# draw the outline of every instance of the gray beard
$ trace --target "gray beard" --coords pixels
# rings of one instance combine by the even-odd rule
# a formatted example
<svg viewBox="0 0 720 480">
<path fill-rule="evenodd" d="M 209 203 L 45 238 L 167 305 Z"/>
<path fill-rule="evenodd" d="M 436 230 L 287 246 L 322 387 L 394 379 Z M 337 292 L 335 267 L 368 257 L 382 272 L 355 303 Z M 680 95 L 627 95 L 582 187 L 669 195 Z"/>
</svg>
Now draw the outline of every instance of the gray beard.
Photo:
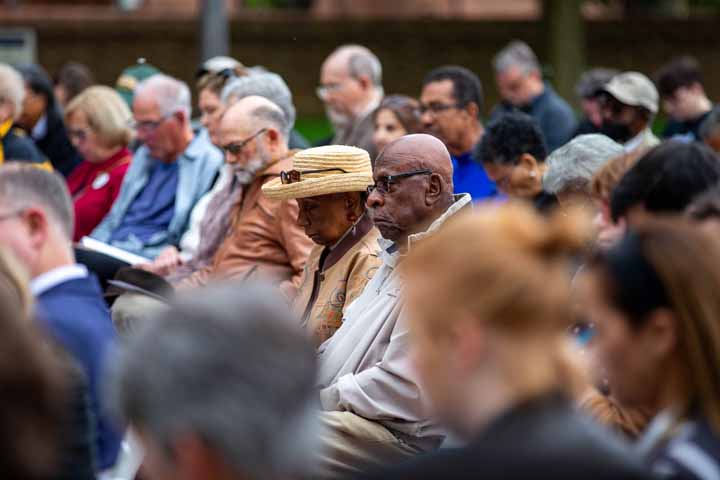
<svg viewBox="0 0 720 480">
<path fill-rule="evenodd" d="M 271 155 L 266 151 L 265 146 L 258 142 L 257 149 L 257 155 L 246 164 L 234 170 L 235 181 L 244 186 L 251 184 L 256 178 L 258 173 L 262 172 L 269 164 L 271 160 Z"/>
<path fill-rule="evenodd" d="M 326 107 L 326 116 L 332 125 L 336 135 L 343 132 L 349 128 L 352 123 L 352 119 L 347 115 L 336 111 L 330 108 Z"/>
</svg>

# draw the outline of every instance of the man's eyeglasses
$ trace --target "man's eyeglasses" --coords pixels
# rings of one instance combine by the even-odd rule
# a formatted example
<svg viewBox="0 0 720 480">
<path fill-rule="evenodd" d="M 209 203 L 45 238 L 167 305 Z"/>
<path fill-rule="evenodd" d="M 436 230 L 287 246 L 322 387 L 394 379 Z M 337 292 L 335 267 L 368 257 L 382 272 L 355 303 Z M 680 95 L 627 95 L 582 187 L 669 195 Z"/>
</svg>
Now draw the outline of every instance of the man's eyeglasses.
<svg viewBox="0 0 720 480">
<path fill-rule="evenodd" d="M 233 155 L 239 155 L 242 150 L 254 139 L 266 131 L 267 131 L 267 128 L 262 128 L 251 136 L 241 141 L 237 142 L 233 142 L 228 144 L 221 147 L 224 152 L 229 153 Z"/>
<path fill-rule="evenodd" d="M 376 190 L 381 194 L 388 194 L 391 185 L 395 184 L 402 179 L 418 175 L 432 175 L 433 171 L 426 169 L 414 171 L 379 177 L 373 185 L 368 186 L 367 191 L 369 195 Z"/>
<path fill-rule="evenodd" d="M 343 88 L 343 83 L 329 83 L 321 85 L 316 88 L 316 93 L 319 98 L 323 100 L 330 94 L 338 91 Z"/>
<path fill-rule="evenodd" d="M 349 173 L 345 170 L 340 168 L 329 168 L 327 169 L 312 170 L 298 171 L 300 170 L 281 171 L 280 174 L 281 184 L 287 184 L 296 183 L 302 181 L 302 176 L 306 174 L 312 174 L 329 172 L 338 171 L 336 172 Z"/>
<path fill-rule="evenodd" d="M 3 221 L 22 215 L 25 211 L 25 209 L 21 209 L 3 214 L 0 214 L 0 222 Z"/>
<path fill-rule="evenodd" d="M 456 103 L 456 104 L 429 103 L 429 105 L 421 104 L 419 108 L 420 114 L 424 114 L 429 111 L 433 114 L 437 114 L 450 109 L 462 108 L 462 105 Z"/>
<path fill-rule="evenodd" d="M 167 119 L 173 115 L 166 115 L 157 120 L 152 120 L 138 121 L 134 119 L 130 119 L 128 123 L 129 127 L 137 131 L 153 132 Z"/>
</svg>

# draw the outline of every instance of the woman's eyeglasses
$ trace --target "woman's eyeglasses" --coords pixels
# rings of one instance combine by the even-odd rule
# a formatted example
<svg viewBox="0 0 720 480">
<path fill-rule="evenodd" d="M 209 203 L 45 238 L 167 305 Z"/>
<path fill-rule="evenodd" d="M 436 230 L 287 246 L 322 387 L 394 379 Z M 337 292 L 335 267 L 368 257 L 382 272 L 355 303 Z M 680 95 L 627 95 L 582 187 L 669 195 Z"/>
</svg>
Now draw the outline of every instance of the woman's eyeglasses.
<svg viewBox="0 0 720 480">
<path fill-rule="evenodd" d="M 312 170 L 298 171 L 300 170 L 281 171 L 280 174 L 281 184 L 289 184 L 296 183 L 302 181 L 302 176 L 308 174 L 312 174 L 330 172 L 337 171 L 335 172 L 349 173 L 345 170 L 340 168 L 330 168 L 326 169 Z"/>
</svg>

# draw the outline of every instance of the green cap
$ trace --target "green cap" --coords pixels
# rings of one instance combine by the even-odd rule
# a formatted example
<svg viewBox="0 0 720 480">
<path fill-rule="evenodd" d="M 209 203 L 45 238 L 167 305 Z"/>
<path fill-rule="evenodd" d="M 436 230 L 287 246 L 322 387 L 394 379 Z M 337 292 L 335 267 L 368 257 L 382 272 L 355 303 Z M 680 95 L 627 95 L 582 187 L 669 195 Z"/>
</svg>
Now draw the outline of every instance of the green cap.
<svg viewBox="0 0 720 480">
<path fill-rule="evenodd" d="M 159 69 L 146 62 L 144 58 L 140 58 L 136 64 L 124 69 L 118 78 L 115 85 L 115 89 L 126 102 L 131 109 L 132 107 L 135 87 L 144 80 L 156 74 L 161 73 Z"/>
</svg>

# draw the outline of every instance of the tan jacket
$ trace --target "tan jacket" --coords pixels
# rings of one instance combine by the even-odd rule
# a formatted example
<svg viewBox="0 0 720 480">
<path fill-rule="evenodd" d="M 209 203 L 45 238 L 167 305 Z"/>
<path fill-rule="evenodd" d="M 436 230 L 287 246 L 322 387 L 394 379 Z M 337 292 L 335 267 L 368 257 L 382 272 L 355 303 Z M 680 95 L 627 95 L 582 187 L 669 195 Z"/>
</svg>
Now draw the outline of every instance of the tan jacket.
<svg viewBox="0 0 720 480">
<path fill-rule="evenodd" d="M 310 251 L 314 243 L 305 234 L 303 228 L 297 225 L 298 205 L 295 200 L 270 200 L 261 193 L 261 185 L 280 174 L 280 170 L 292 170 L 292 157 L 288 157 L 273 164 L 258 176 L 254 182 L 247 187 L 242 200 L 233 211 L 233 220 L 230 233 L 221 244 L 214 256 L 211 265 L 197 271 L 176 285 L 179 289 L 205 285 L 211 280 L 239 278 L 260 278 L 279 284 L 282 291 L 292 299 L 299 285 L 302 272 Z"/>
<path fill-rule="evenodd" d="M 331 250 L 318 245 L 313 248 L 306 264 L 298 294 L 294 304 L 295 311 L 302 316 L 302 325 L 313 337 L 317 345 L 330 338 L 341 325 L 346 308 L 360 293 L 382 263 L 378 256 L 379 246 L 377 242 L 380 235 L 368 216 L 364 215 L 358 224 Z M 321 258 L 324 260 L 320 269 Z"/>
</svg>

